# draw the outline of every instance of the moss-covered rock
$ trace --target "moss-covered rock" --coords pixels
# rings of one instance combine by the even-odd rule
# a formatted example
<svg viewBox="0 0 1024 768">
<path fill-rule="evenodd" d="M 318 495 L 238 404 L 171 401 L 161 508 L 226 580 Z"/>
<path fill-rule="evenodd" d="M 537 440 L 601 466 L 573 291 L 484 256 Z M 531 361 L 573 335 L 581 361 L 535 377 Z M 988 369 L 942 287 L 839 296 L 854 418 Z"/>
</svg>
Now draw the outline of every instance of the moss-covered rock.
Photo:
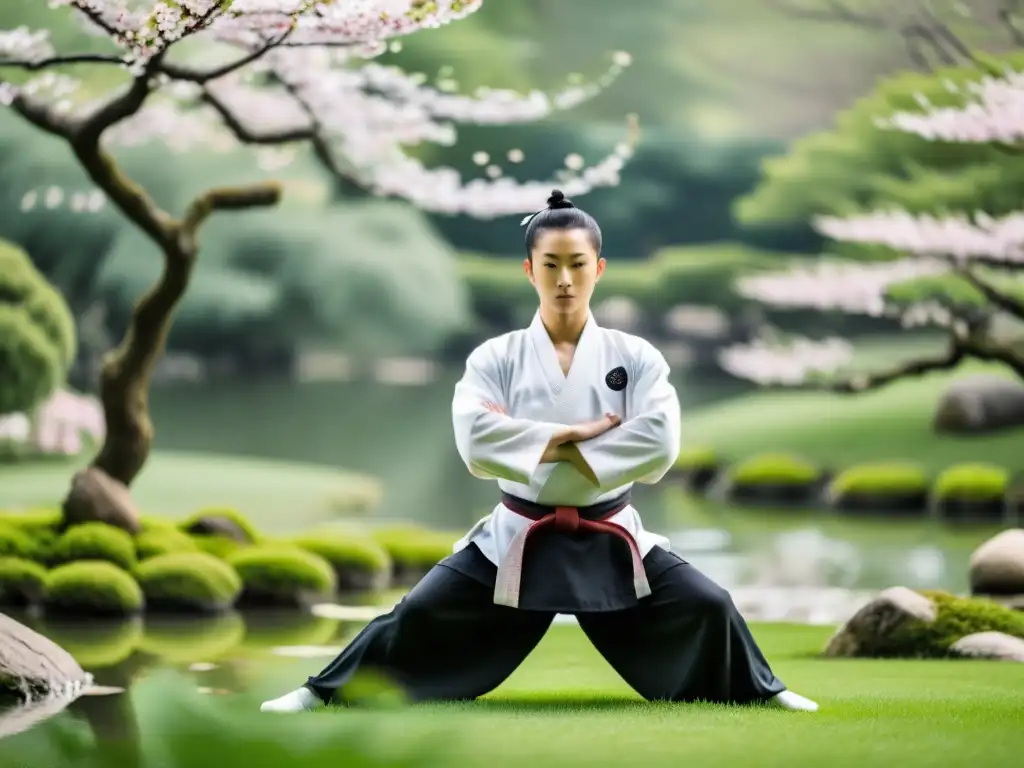
<svg viewBox="0 0 1024 768">
<path fill-rule="evenodd" d="M 936 479 L 933 491 L 933 500 L 940 517 L 953 521 L 972 522 L 984 522 L 1001 521 L 1005 514 L 1006 496 L 1011 480 L 1011 473 L 1002 467 L 981 463 L 966 463 L 952 466 L 943 471 Z"/>
<path fill-rule="evenodd" d="M 695 447 L 682 450 L 677 458 L 672 471 L 673 476 L 680 478 L 687 488 L 698 493 L 703 492 L 718 476 L 722 466 L 722 462 L 717 452 L 710 448 L 704 447 Z"/>
<path fill-rule="evenodd" d="M 148 611 L 195 613 L 213 613 L 225 611 L 233 607 L 242 590 L 241 578 L 231 565 L 206 553 L 196 552 L 183 552 L 156 556 L 139 564 L 135 575 L 144 595 Z"/>
<path fill-rule="evenodd" d="M 242 544 L 258 543 L 263 539 L 255 526 L 238 510 L 232 508 L 211 507 L 201 509 L 188 517 L 180 525 L 181 530 L 189 534 L 205 536 L 215 536 L 231 539 Z"/>
<path fill-rule="evenodd" d="M 16 557 L 0 557 L 0 607 L 25 607 L 38 604 L 42 599 L 45 588 L 47 576 L 46 569 L 40 564 L 30 560 Z"/>
<path fill-rule="evenodd" d="M 1024 639 L 1024 613 L 1014 611 L 986 598 L 955 596 L 946 592 L 929 590 L 910 590 L 903 587 L 896 587 L 885 591 L 855 614 L 830 640 L 826 655 L 884 658 L 948 658 L 958 656 L 951 646 L 963 637 L 983 632 L 998 632 Z"/>
<path fill-rule="evenodd" d="M 130 573 L 112 563 L 98 560 L 84 560 L 59 566 L 48 573 L 43 602 L 47 611 L 61 616 L 126 616 L 136 614 L 144 608 L 145 602 L 141 588 Z"/>
<path fill-rule="evenodd" d="M 57 540 L 52 552 L 51 561 L 53 565 L 60 565 L 84 560 L 109 562 L 126 571 L 131 571 L 135 566 L 137 561 L 134 541 L 129 533 L 121 529 L 105 523 L 97 522 L 90 522 L 70 527 Z"/>
<path fill-rule="evenodd" d="M 139 561 L 144 561 L 161 555 L 188 552 L 199 552 L 199 547 L 193 539 L 183 532 L 173 527 L 144 530 L 135 538 L 135 546 L 136 556 Z"/>
<path fill-rule="evenodd" d="M 414 584 L 439 561 L 452 554 L 454 544 L 462 534 L 439 531 L 412 524 L 374 528 L 371 533 L 372 537 L 386 550 L 392 561 L 392 580 L 394 585 L 407 586 Z"/>
<path fill-rule="evenodd" d="M 226 559 L 235 552 L 246 548 L 251 545 L 223 536 L 213 535 L 189 535 L 190 539 L 198 550 L 222 559 Z"/>
<path fill-rule="evenodd" d="M 785 505 L 806 505 L 817 501 L 827 479 L 826 473 L 813 463 L 798 457 L 785 454 L 771 453 L 752 457 L 740 462 L 731 468 L 725 477 L 724 494 L 728 500 L 738 503 L 762 506 Z"/>
<path fill-rule="evenodd" d="M 863 464 L 848 468 L 832 480 L 827 489 L 826 496 L 829 506 L 840 511 L 877 514 L 914 516 L 926 514 L 928 509 L 929 479 L 923 468 L 915 464 L 890 462 Z"/>
<path fill-rule="evenodd" d="M 918 590 L 936 605 L 937 615 L 934 622 L 909 622 L 891 635 L 888 651 L 890 656 L 935 657 L 945 657 L 951 655 L 950 648 L 958 640 L 968 635 L 983 632 L 994 631 L 1024 638 L 1024 614 L 1014 611 L 986 598 L 974 597 L 960 597 L 940 591 Z"/>
<path fill-rule="evenodd" d="M 390 581 L 392 562 L 387 552 L 379 543 L 369 536 L 324 531 L 310 533 L 294 539 L 291 543 L 326 560 L 335 571 L 338 591 L 354 591 L 377 590 L 385 588 Z"/>
<path fill-rule="evenodd" d="M 240 606 L 254 607 L 261 606 L 307 606 L 313 603 L 331 599 L 336 591 L 337 581 L 333 567 L 324 558 L 294 546 L 282 545 L 261 545 L 240 549 L 228 556 L 227 561 L 237 572 L 242 580 L 243 590 L 238 602 Z"/>
<path fill-rule="evenodd" d="M 60 534 L 63 517 L 60 509 L 32 509 L 20 512 L 7 512 L 0 514 L 0 528 L 10 527 L 26 535 L 31 544 L 30 558 L 44 565 L 51 562 L 55 546 Z M 0 543 L 0 555 L 4 547 Z"/>
<path fill-rule="evenodd" d="M 22 530 L 9 524 L 0 522 L 0 557 L 12 557 L 29 560 L 36 560 L 38 555 L 38 547 L 29 534 Z"/>
</svg>

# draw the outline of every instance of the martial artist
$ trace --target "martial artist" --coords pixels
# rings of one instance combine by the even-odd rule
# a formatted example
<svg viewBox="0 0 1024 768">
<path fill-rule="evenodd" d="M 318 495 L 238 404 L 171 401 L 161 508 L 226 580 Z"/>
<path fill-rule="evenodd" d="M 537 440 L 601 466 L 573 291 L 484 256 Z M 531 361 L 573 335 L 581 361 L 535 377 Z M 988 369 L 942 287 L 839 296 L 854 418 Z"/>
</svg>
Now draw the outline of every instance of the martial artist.
<svg viewBox="0 0 1024 768">
<path fill-rule="evenodd" d="M 330 702 L 347 702 L 345 688 L 357 672 L 367 671 L 392 681 L 412 700 L 474 700 L 499 686 L 540 642 L 557 613 L 574 614 L 587 637 L 624 680 L 645 699 L 681 702 L 764 703 L 790 710 L 817 711 L 817 704 L 786 689 L 770 668 L 728 593 L 670 550 L 668 539 L 645 530 L 629 495 L 633 483 L 656 483 L 672 466 L 680 449 L 680 408 L 665 359 L 650 343 L 636 336 L 598 326 L 588 306 L 605 268 L 600 230 L 595 220 L 555 189 L 544 209 L 526 219 L 524 271 L 539 296 L 539 308 L 530 326 L 488 340 L 472 352 L 452 398 L 456 450 L 474 477 L 496 480 L 501 500 L 389 613 L 370 622 L 328 666 L 299 689 L 262 705 L 262 711 L 302 711 Z"/>
</svg>

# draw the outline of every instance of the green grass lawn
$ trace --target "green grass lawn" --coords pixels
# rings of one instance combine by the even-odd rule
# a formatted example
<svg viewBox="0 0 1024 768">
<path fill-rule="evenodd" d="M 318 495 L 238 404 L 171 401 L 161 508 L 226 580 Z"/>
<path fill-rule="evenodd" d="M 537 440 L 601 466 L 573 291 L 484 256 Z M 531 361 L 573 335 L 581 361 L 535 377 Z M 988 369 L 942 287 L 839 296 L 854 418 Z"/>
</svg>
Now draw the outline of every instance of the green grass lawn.
<svg viewBox="0 0 1024 768">
<path fill-rule="evenodd" d="M 1024 750 L 1024 665 L 997 662 L 860 660 L 829 660 L 814 658 L 831 633 L 827 628 L 767 624 L 754 626 L 755 635 L 776 672 L 791 688 L 820 702 L 819 713 L 791 713 L 764 708 L 644 703 L 617 677 L 576 627 L 554 627 L 535 652 L 503 686 L 479 702 L 453 705 L 426 705 L 390 715 L 352 711 L 329 711 L 313 717 L 361 718 L 378 723 L 393 717 L 402 722 L 402 739 L 450 728 L 453 734 L 443 764 L 465 766 L 612 765 L 675 766 L 852 766 L 881 765 L 920 766 L 1013 765 Z"/>
<path fill-rule="evenodd" d="M 284 532 L 298 530 L 331 519 L 339 509 L 375 505 L 381 491 L 376 480 L 368 476 L 304 464 L 212 454 L 158 451 L 154 453 L 132 488 L 133 497 L 142 511 L 155 516 L 179 517 L 203 507 L 224 506 L 238 508 L 259 528 L 268 532 Z M 56 506 L 62 501 L 77 465 L 70 463 L 41 462 L 0 466 L 0 509 Z"/>
<path fill-rule="evenodd" d="M 764 452 L 791 452 L 839 469 L 855 463 L 892 460 L 917 462 L 933 474 L 954 463 L 972 461 L 992 462 L 1014 471 L 1024 468 L 1024 452 L 1021 447 L 1024 434 L 1019 430 L 978 437 L 936 436 L 930 425 L 940 397 L 953 378 L 987 372 L 1003 374 L 1005 369 L 971 365 L 947 374 L 936 373 L 921 378 L 904 380 L 879 390 L 857 395 L 844 395 L 799 391 L 766 391 L 743 396 L 684 416 L 684 446 L 709 446 L 731 462 Z"/>
</svg>

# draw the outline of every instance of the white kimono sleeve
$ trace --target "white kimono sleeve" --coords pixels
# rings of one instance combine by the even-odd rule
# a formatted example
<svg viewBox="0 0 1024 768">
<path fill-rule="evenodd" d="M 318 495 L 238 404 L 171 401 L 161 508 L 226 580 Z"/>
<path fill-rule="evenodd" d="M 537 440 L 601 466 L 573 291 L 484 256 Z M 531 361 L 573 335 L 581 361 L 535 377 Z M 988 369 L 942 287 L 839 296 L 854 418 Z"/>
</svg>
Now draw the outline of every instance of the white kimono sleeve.
<svg viewBox="0 0 1024 768">
<path fill-rule="evenodd" d="M 676 391 L 669 379 L 670 369 L 663 356 L 651 347 L 644 354 L 637 367 L 638 376 L 630 394 L 628 412 L 634 415 L 629 420 L 593 439 L 575 444 L 599 481 L 599 491 L 605 492 L 633 482 L 652 484 L 658 482 L 671 468 L 679 455 L 681 435 L 680 408 Z"/>
<path fill-rule="evenodd" d="M 471 474 L 482 479 L 503 479 L 520 484 L 529 485 L 551 440 L 563 425 L 519 419 L 489 411 L 483 405 L 487 400 L 503 407 L 507 405 L 499 384 L 500 376 L 496 361 L 487 348 L 478 348 L 468 359 L 465 372 L 455 388 L 452 409 L 456 448 Z"/>
</svg>

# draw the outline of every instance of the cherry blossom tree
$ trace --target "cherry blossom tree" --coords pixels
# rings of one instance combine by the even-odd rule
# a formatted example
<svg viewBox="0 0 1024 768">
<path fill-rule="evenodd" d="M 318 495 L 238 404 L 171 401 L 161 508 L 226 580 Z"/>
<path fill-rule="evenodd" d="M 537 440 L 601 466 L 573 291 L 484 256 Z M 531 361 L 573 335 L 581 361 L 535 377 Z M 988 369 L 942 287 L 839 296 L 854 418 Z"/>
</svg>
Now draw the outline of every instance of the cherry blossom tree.
<svg viewBox="0 0 1024 768">
<path fill-rule="evenodd" d="M 819 216 L 813 221 L 817 230 L 832 241 L 882 247 L 900 255 L 888 261 L 848 262 L 826 258 L 786 273 L 751 276 L 741 280 L 737 288 L 745 296 L 776 308 L 810 309 L 899 318 L 905 326 L 940 327 L 949 337 L 943 353 L 903 362 L 889 370 L 852 373 L 853 346 L 843 339 L 786 339 L 774 332 L 749 344 L 723 349 L 719 364 L 733 375 L 773 386 L 824 388 L 847 394 L 876 388 L 902 378 L 955 367 L 968 357 L 1002 363 L 1024 379 L 1024 350 L 995 331 L 1000 320 L 1024 321 L 1024 210 L 995 218 L 979 211 L 948 215 L 913 214 L 897 209 L 882 209 L 849 216 Z M 901 112 L 879 119 L 877 128 L 915 134 L 935 142 L 984 142 L 997 144 L 1012 152 L 1024 142 L 1024 73 L 987 65 L 988 74 L 965 88 L 949 87 L 960 94 L 959 106 L 934 107 L 923 99 L 921 111 Z"/>
<path fill-rule="evenodd" d="M 595 97 L 630 64 L 628 54 L 616 53 L 606 73 L 592 82 L 576 83 L 553 95 L 536 92 L 524 95 L 494 88 L 466 96 L 372 61 L 405 36 L 460 20 L 482 8 L 482 0 L 52 0 L 51 7 L 69 7 L 91 31 L 109 40 L 111 53 L 55 52 L 47 30 L 0 30 L 0 100 L 36 127 L 65 140 L 101 195 L 150 238 L 163 257 L 163 272 L 157 284 L 138 301 L 123 341 L 104 361 L 99 389 L 106 423 L 105 439 L 92 465 L 128 486 L 146 462 L 155 435 L 147 407 L 149 379 L 200 252 L 199 229 L 213 213 L 276 205 L 283 191 L 275 182 L 212 189 L 196 197 L 180 215 L 163 209 L 118 166 L 115 148 L 160 139 L 172 153 L 203 147 L 255 146 L 264 152 L 263 164 L 280 164 L 304 144 L 332 175 L 378 195 L 401 197 L 428 211 L 487 217 L 530 212 L 539 207 L 555 181 L 570 195 L 581 195 L 597 187 L 616 185 L 637 138 L 634 120 L 625 139 L 607 158 L 589 167 L 572 156 L 555 180 L 516 182 L 485 157 L 485 178 L 465 180 L 452 168 L 427 168 L 404 149 L 426 142 L 453 144 L 456 123 L 503 124 L 537 120 Z M 93 99 L 76 97 L 79 81 L 69 74 L 87 66 L 126 69 L 126 87 Z M 512 149 L 509 162 L 521 160 Z"/>
</svg>

